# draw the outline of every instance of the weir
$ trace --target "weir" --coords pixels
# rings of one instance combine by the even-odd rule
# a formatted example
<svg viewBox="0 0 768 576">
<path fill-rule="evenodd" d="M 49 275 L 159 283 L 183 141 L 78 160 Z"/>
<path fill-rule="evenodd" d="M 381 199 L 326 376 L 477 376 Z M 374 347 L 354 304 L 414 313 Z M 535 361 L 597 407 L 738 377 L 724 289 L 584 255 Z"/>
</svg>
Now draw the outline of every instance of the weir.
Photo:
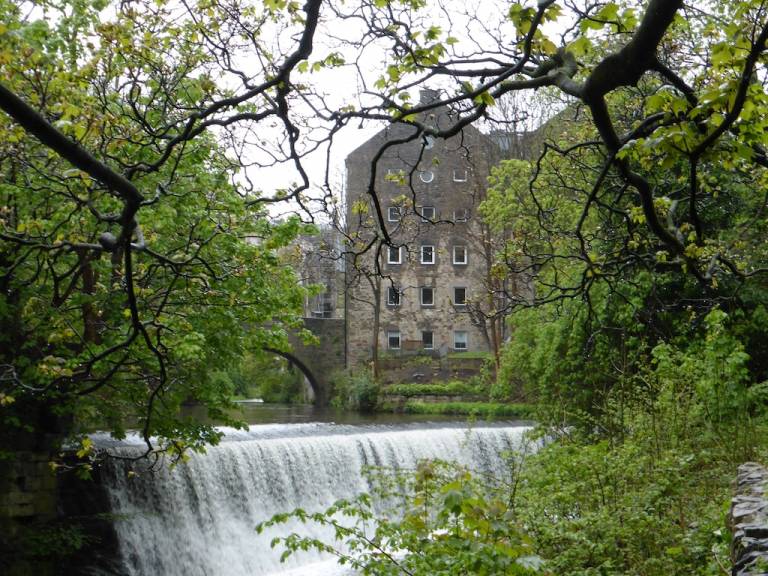
<svg viewBox="0 0 768 576">
<path fill-rule="evenodd" d="M 280 550 L 270 548 L 271 538 L 297 531 L 333 542 L 331 530 L 297 523 L 279 527 L 280 531 L 256 534 L 255 525 L 277 513 L 300 508 L 310 512 L 323 510 L 339 499 L 370 490 L 362 471 L 365 466 L 412 468 L 423 458 L 438 458 L 459 462 L 482 472 L 500 475 L 505 473 L 503 453 L 518 446 L 525 427 L 511 424 L 482 426 L 469 430 L 466 425 L 370 426 L 345 426 L 330 424 L 254 425 L 247 431 L 228 431 L 222 444 L 173 468 L 161 464 L 151 471 L 143 470 L 146 465 L 113 460 L 102 476 L 115 522 L 120 558 L 110 569 L 109 574 L 184 576 L 259 576 L 268 574 L 314 576 L 345 573 L 330 559 L 310 552 L 280 563 Z M 125 455 L 139 448 L 123 446 L 113 449 Z"/>
</svg>

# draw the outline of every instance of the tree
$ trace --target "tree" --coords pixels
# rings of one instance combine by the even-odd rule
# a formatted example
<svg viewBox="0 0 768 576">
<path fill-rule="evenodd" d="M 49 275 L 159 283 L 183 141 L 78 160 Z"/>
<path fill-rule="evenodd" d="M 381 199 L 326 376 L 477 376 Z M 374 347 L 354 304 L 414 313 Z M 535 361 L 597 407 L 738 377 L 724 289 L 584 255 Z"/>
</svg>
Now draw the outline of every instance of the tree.
<svg viewBox="0 0 768 576">
<path fill-rule="evenodd" d="M 173 5 L 146 0 L 112 7 L 115 15 L 100 25 L 101 2 L 43 3 L 29 12 L 7 1 L 2 4 L 0 107 L 9 115 L 3 121 L 3 178 L 6 194 L 2 233 L 6 323 L 12 319 L 13 362 L 7 363 L 5 390 L 22 390 L 36 403 L 55 402 L 48 394 L 90 393 L 143 366 L 130 402 L 156 408 L 155 397 L 171 385 L 167 364 L 175 350 L 199 352 L 201 342 L 184 342 L 178 327 L 164 325 L 161 312 L 181 305 L 172 295 L 184 285 L 188 305 L 216 296 L 220 280 L 235 282 L 230 264 L 261 256 L 266 275 L 275 270 L 268 252 L 299 225 L 271 230 L 262 217 L 262 206 L 289 199 L 311 219 L 305 155 L 329 145 L 348 124 L 369 121 L 404 123 L 414 127 L 409 140 L 458 135 L 470 123 L 494 122 L 495 102 L 514 92 L 546 89 L 566 96 L 571 105 L 589 112 L 583 141 L 562 147 L 544 146 L 544 156 L 561 155 L 579 175 L 571 192 L 578 217 L 571 232 L 577 243 L 569 257 L 582 269 L 575 284 L 552 284 L 552 295 L 580 296 L 635 269 L 689 276 L 699 294 L 711 304 L 762 278 L 765 269 L 765 183 L 763 59 L 768 32 L 765 5 L 757 1 L 688 7 L 679 0 L 586 3 L 543 0 L 534 7 L 517 4 L 489 13 L 417 0 L 376 0 L 352 5 L 322 1 L 257 3 L 211 0 Z M 297 181 L 269 196 L 256 190 L 254 168 L 277 164 L 292 167 Z M 326 97 L 314 78 L 348 71 L 360 87 L 360 96 L 341 101 Z M 41 323 L 30 337 L 26 323 L 40 287 L 51 305 L 44 309 L 64 337 L 60 341 Z M 359 249 L 379 251 L 392 243 L 374 186 L 369 189 L 378 235 Z M 262 311 L 256 318 L 279 318 L 289 296 L 254 294 Z M 409 90 L 427 84 L 442 88 L 441 98 L 413 106 Z M 418 118 L 444 105 L 451 109 L 453 122 L 437 129 Z M 261 245 L 247 247 L 234 237 L 252 232 L 262 235 Z M 168 223 L 182 206 L 183 240 Z M 319 199 L 326 202 L 332 191 L 326 174 Z M 371 77 L 366 57 L 385 61 Z M 254 285 L 244 276 L 227 290 Z M 264 338 L 277 338 L 278 320 Z M 16 357 L 30 358 L 25 366 L 16 366 Z M 82 328 L 72 328 L 74 309 Z M 546 212 L 536 215 L 546 228 Z"/>
<path fill-rule="evenodd" d="M 107 424 L 119 435 L 127 425 L 140 427 L 148 453 L 158 447 L 179 454 L 218 440 L 220 433 L 210 426 L 188 421 L 179 414 L 180 405 L 193 399 L 206 405 L 212 418 L 235 423 L 227 413 L 231 392 L 208 378 L 250 348 L 285 348 L 285 327 L 298 327 L 303 291 L 275 253 L 302 229 L 297 218 L 273 225 L 263 206 L 276 199 L 250 192 L 237 174 L 242 164 L 226 144 L 236 125 L 278 118 L 287 132 L 285 157 L 297 161 L 296 132 L 286 111 L 287 92 L 279 86 L 308 49 L 314 26 L 307 24 L 292 53 L 256 72 L 260 77 L 240 75 L 235 63 L 221 63 L 241 39 L 230 36 L 233 26 L 273 22 L 277 30 L 289 28 L 301 19 L 296 6 L 239 13 L 239 19 L 214 9 L 200 16 L 192 9 L 151 3 L 116 6 L 114 19 L 100 24 L 103 2 L 41 3 L 34 8 L 2 2 L 0 107 L 8 114 L 0 120 L 2 136 L 0 202 L 2 206 L 0 261 L 2 265 L 2 374 L 3 424 L 17 433 L 6 437 L 15 448 L 25 445 L 18 437 L 32 430 L 31 442 L 44 449 L 50 432 L 57 438 L 73 430 L 72 418 L 86 426 Z M 241 78 L 240 90 L 226 86 L 225 72 Z"/>
<path fill-rule="evenodd" d="M 723 203 L 726 194 L 732 202 L 750 202 L 753 210 L 764 204 L 760 194 L 744 198 L 740 191 L 766 167 L 762 142 L 752 126 L 761 126 L 760 103 L 764 100 L 759 62 L 768 34 L 763 3 L 719 4 L 711 9 L 687 8 L 680 2 L 561 4 L 542 1 L 534 8 L 515 3 L 506 14 L 513 36 L 508 42 L 490 26 L 483 26 L 486 38 L 473 36 L 480 27 L 479 16 L 450 12 L 446 29 L 429 18 L 424 2 L 363 4 L 352 15 L 366 23 L 367 37 L 388 43 L 388 69 L 372 86 L 379 91 L 377 103 L 338 117 L 390 117 L 419 127 L 413 137 L 455 135 L 465 126 L 493 114 L 494 101 L 513 91 L 548 88 L 561 91 L 590 113 L 591 142 L 603 155 L 601 169 L 589 178 L 592 185 L 582 200 L 584 222 L 600 204 L 626 212 L 624 235 L 631 236 L 639 228 L 647 229 L 655 250 L 649 253 L 695 278 L 704 291 L 724 276 L 742 281 L 763 273 L 763 252 L 758 248 L 755 262 L 747 261 L 733 236 L 724 234 L 713 205 Z M 448 87 L 444 97 L 426 105 L 410 106 L 407 89 L 427 81 L 443 81 Z M 418 115 L 449 103 L 457 120 L 442 131 L 418 121 Z M 716 192 L 708 179 L 724 161 L 743 183 Z M 581 254 L 588 267 L 605 272 L 612 262 L 595 260 L 586 241 Z M 558 42 L 545 24 L 556 20 L 568 26 Z M 466 25 L 471 37 L 468 44 L 450 34 L 454 26 Z M 745 232 L 754 242 L 762 224 L 745 218 Z M 617 199 L 603 186 L 608 179 L 620 183 L 624 191 Z M 702 58 L 685 39 L 701 37 L 705 50 Z M 634 212 L 619 204 L 629 195 Z M 490 51 L 473 53 L 474 47 L 488 45 Z M 376 211 L 381 229 L 386 230 L 380 209 Z M 675 202 L 672 215 L 663 206 Z M 666 170 L 651 172 L 659 163 Z"/>
</svg>

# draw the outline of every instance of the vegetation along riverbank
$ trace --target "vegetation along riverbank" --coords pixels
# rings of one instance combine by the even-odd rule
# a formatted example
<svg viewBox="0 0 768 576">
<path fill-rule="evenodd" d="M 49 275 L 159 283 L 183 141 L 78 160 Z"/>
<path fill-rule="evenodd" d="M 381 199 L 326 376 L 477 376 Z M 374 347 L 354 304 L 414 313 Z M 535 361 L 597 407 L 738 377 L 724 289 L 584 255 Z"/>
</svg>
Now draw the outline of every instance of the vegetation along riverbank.
<svg viewBox="0 0 768 576">
<path fill-rule="evenodd" d="M 262 566 L 234 543 L 236 530 L 268 529 L 290 558 L 301 548 L 318 548 L 371 575 L 540 574 L 559 576 L 654 576 L 765 573 L 757 541 L 751 566 L 733 566 L 725 512 L 737 470 L 760 470 L 768 456 L 768 7 L 766 0 L 545 0 L 462 2 L 455 0 L 67 0 L 0 0 L 0 573 L 64 575 L 73 556 L 97 558 L 109 548 L 117 573 L 152 574 L 151 557 L 129 547 L 144 520 L 232 536 L 210 551 L 220 576 L 253 576 Z M 461 452 L 472 443 L 452 424 L 425 434 L 439 443 L 425 448 L 412 430 L 367 429 L 340 443 L 344 425 L 249 428 L 235 400 L 256 399 L 434 421 L 521 420 L 537 422 L 529 450 L 511 450 L 518 425 L 489 423 L 474 455 Z M 271 522 L 215 498 L 253 488 L 240 480 L 279 469 L 287 483 L 297 480 L 313 508 L 327 508 L 330 485 L 366 490 L 323 511 L 269 509 Z M 152 510 L 128 513 L 134 524 L 106 515 L 92 531 L 84 514 L 61 512 L 81 503 L 64 485 L 105 479 Z M 172 506 L 148 479 L 155 473 L 186 496 Z M 415 449 L 430 457 L 451 452 L 466 464 L 414 461 Z M 359 476 L 361 467 L 383 461 L 403 466 Z M 271 466 L 259 459 L 255 438 L 274 449 Z M 308 473 L 340 456 L 319 482 Z M 292 490 L 262 474 L 260 487 Z M 124 461 L 102 449 L 122 442 Z M 759 523 L 736 532 L 761 535 L 767 528 Z M 162 548 L 195 557 L 189 544 Z M 313 522 L 326 531 L 300 532 Z"/>
</svg>

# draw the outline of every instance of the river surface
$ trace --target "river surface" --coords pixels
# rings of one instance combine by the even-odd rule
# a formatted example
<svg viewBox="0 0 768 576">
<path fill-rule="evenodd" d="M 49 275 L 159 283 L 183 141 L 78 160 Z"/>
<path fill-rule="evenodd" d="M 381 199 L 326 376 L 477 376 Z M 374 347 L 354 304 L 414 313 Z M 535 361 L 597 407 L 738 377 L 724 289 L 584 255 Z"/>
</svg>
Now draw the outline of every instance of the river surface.
<svg viewBox="0 0 768 576">
<path fill-rule="evenodd" d="M 257 424 L 322 422 L 342 424 L 386 424 L 432 422 L 455 422 L 463 419 L 458 415 L 431 415 L 392 413 L 382 413 L 364 414 L 335 409 L 328 407 L 319 407 L 309 404 L 269 404 L 256 400 L 245 400 L 237 402 L 239 408 L 233 412 L 233 416 L 239 417 L 249 424 Z M 199 421 L 206 422 L 205 408 L 197 406 L 189 406 L 184 408 L 184 413 Z"/>
<path fill-rule="evenodd" d="M 112 461 L 102 475 L 114 517 L 121 557 L 109 573 L 130 575 L 199 576 L 337 576 L 345 573 L 332 559 L 307 552 L 280 563 L 281 550 L 270 548 L 272 537 L 297 532 L 332 542 L 334 534 L 327 528 L 291 522 L 267 533 L 256 534 L 254 526 L 278 513 L 300 508 L 311 512 L 325 509 L 337 500 L 371 490 L 362 469 L 370 465 L 410 470 L 423 458 L 438 458 L 455 461 L 482 472 L 500 475 L 506 474 L 503 454 L 519 445 L 526 424 L 513 422 L 477 423 L 438 421 L 405 421 L 413 419 L 378 417 L 373 420 L 353 415 L 343 418 L 305 408 L 253 405 L 249 421 L 273 423 L 252 424 L 248 430 L 225 429 L 222 443 L 176 467 L 158 466 L 147 472 L 146 464 Z M 117 445 L 97 433 L 96 442 L 126 456 L 140 450 L 138 439 L 130 439 Z"/>
</svg>

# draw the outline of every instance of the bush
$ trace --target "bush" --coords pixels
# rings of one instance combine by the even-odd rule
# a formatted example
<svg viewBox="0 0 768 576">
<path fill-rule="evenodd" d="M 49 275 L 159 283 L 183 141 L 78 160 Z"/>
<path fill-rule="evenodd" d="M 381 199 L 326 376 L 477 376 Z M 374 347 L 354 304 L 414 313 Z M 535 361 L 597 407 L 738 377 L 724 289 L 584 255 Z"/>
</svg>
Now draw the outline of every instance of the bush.
<svg viewBox="0 0 768 576">
<path fill-rule="evenodd" d="M 331 379 L 332 389 L 331 405 L 335 408 L 356 410 L 362 412 L 371 412 L 375 410 L 378 404 L 380 388 L 378 383 L 374 380 L 370 371 L 366 370 L 350 372 L 343 371 L 335 373 Z"/>
<path fill-rule="evenodd" d="M 449 396 L 453 396 L 477 394 L 481 393 L 481 389 L 476 385 L 470 382 L 454 381 L 449 382 L 421 384 L 416 383 L 408 384 L 396 384 L 384 387 L 381 392 L 392 395 L 398 395 L 408 397 L 413 397 L 430 395 Z"/>
<path fill-rule="evenodd" d="M 520 526 L 509 517 L 505 489 L 456 466 L 438 462 L 421 462 L 414 473 L 398 473 L 394 471 L 381 471 L 371 479 L 374 485 L 374 496 L 363 495 L 351 501 L 339 501 L 324 512 L 313 514 L 300 510 L 276 516 L 257 527 L 257 531 L 290 521 L 317 524 L 333 528 L 338 542 L 343 542 L 343 548 L 298 534 L 276 539 L 275 543 L 285 548 L 285 557 L 297 551 L 312 549 L 336 555 L 340 563 L 348 565 L 359 574 L 387 576 L 403 575 L 426 576 L 456 574 L 533 576 L 540 560 Z"/>
<path fill-rule="evenodd" d="M 292 368 L 287 360 L 268 352 L 247 353 L 242 357 L 241 361 L 226 373 L 220 373 L 217 377 L 224 383 L 230 381 L 236 395 L 241 398 L 250 398 L 257 397 L 271 403 L 301 403 L 304 399 L 303 376 L 299 370 Z"/>
<path fill-rule="evenodd" d="M 533 411 L 533 407 L 525 404 L 478 402 L 458 402 L 430 403 L 415 401 L 407 401 L 404 408 L 405 413 L 437 415 L 461 415 L 485 418 L 496 418 L 505 417 L 522 418 L 529 417 Z"/>
<path fill-rule="evenodd" d="M 733 335 L 727 315 L 716 309 L 704 317 L 702 335 L 655 345 L 648 359 L 636 361 L 636 372 L 620 379 L 604 396 L 598 412 L 591 419 L 592 428 L 582 433 L 571 427 L 529 460 L 519 484 L 518 504 L 522 522 L 530 529 L 549 570 L 560 576 L 595 574 L 614 576 L 633 574 L 657 576 L 676 574 L 717 574 L 728 561 L 728 538 L 723 515 L 737 464 L 764 455 L 768 442 L 768 423 L 761 411 L 764 400 L 764 386 L 749 385 L 748 358 L 741 343 Z"/>
</svg>

